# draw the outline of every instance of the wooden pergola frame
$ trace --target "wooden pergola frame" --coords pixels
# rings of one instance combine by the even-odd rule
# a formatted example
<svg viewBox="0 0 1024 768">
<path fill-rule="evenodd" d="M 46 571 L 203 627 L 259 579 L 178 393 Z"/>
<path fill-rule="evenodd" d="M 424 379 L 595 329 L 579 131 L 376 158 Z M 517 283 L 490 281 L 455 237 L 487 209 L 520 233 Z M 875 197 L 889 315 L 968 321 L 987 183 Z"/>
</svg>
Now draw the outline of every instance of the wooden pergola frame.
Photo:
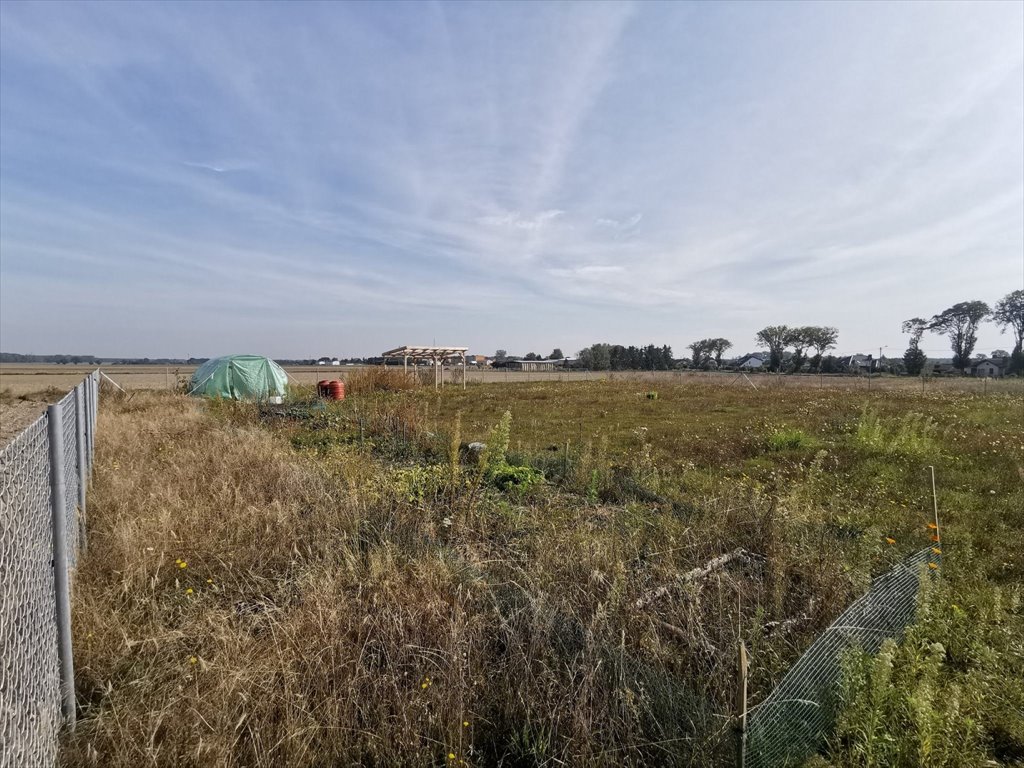
<svg viewBox="0 0 1024 768">
<path fill-rule="evenodd" d="M 390 350 L 382 354 L 383 359 L 403 359 L 403 370 L 407 373 L 409 360 L 431 360 L 433 364 L 435 389 L 444 385 L 442 364 L 445 360 L 461 358 L 462 366 L 462 382 L 464 390 L 466 386 L 466 353 L 469 347 L 441 346 L 411 346 L 407 345 Z"/>
</svg>

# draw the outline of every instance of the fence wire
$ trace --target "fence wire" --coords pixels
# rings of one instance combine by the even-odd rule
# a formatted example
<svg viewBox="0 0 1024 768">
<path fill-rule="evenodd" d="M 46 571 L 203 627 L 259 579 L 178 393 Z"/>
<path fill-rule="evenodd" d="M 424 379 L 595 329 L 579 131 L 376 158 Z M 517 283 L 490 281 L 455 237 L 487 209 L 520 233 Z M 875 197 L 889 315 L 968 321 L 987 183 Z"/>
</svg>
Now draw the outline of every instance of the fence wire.
<svg viewBox="0 0 1024 768">
<path fill-rule="evenodd" d="M 63 451 L 59 464 L 65 479 L 65 497 L 55 506 L 51 497 L 51 470 L 48 414 L 44 414 L 0 451 L 0 768 L 31 768 L 56 765 L 58 736 L 62 724 L 61 670 L 58 648 L 58 622 L 56 606 L 55 568 L 74 568 L 79 541 L 78 518 L 80 482 L 79 461 L 89 465 L 91 458 L 91 441 L 81 440 L 85 455 L 79 456 L 77 397 L 74 390 L 57 404 L 63 424 L 58 438 Z M 87 405 L 98 382 L 96 374 L 91 374 L 82 388 L 82 427 L 94 432 L 96 408 Z M 66 532 L 68 563 L 55 563 L 53 528 L 55 519 Z"/>
<path fill-rule="evenodd" d="M 752 768 L 776 768 L 801 764 L 823 746 L 834 725 L 842 677 L 842 658 L 847 649 L 856 647 L 875 654 L 886 639 L 900 636 L 915 614 L 921 575 L 928 563 L 938 561 L 930 547 L 916 553 L 873 581 L 869 591 L 850 605 L 814 642 L 789 670 L 775 689 L 749 712 L 747 720 L 746 765 Z"/>
</svg>

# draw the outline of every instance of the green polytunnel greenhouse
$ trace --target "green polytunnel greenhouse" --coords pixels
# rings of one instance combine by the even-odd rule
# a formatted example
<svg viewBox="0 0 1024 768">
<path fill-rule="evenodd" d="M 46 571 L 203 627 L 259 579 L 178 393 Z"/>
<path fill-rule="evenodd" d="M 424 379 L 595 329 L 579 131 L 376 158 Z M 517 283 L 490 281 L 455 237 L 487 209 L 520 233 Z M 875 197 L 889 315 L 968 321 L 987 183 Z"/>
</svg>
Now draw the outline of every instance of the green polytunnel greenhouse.
<svg viewBox="0 0 1024 768">
<path fill-rule="evenodd" d="M 241 400 L 274 400 L 285 396 L 287 385 L 287 374 L 277 363 L 266 357 L 255 355 L 229 355 L 208 360 L 195 371 L 190 382 L 189 395 Z"/>
</svg>

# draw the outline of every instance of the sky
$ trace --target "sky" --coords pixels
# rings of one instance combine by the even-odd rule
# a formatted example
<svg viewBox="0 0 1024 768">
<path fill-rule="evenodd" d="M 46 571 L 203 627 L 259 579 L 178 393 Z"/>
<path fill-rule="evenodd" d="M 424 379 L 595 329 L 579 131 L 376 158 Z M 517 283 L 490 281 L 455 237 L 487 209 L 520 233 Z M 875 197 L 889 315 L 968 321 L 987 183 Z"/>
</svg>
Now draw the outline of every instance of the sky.
<svg viewBox="0 0 1024 768">
<path fill-rule="evenodd" d="M 902 354 L 901 321 L 968 300 L 994 301 L 1024 285 L 1024 3 L 303 3 L 24 3 L 0 2 L 0 351 L 167 357 L 254 353 L 281 358 L 373 355 L 402 344 L 468 345 L 474 353 L 575 351 L 594 342 L 672 345 L 678 357 L 697 338 L 725 336 L 739 353 L 755 350 L 755 332 L 768 324 L 837 326 L 840 352 Z M 977 350 L 1011 349 L 1013 339 L 987 324 Z M 946 340 L 926 335 L 921 348 L 944 352 Z"/>
</svg>

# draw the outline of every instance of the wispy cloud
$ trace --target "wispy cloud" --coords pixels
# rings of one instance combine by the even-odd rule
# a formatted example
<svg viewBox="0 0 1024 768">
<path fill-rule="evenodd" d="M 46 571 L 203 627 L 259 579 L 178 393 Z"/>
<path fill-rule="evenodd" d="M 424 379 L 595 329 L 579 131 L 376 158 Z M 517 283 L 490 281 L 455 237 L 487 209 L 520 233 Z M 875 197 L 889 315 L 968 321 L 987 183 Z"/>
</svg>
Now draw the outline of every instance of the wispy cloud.
<svg viewBox="0 0 1024 768">
<path fill-rule="evenodd" d="M 717 6 L 614 3 L 539 6 L 434 3 L 387 10 L 370 5 L 247 6 L 148 4 L 1 4 L 0 302 L 4 349 L 69 349 L 118 354 L 200 354 L 256 345 L 272 354 L 370 353 L 423 333 L 489 347 L 580 346 L 600 338 L 684 344 L 698 336 L 731 335 L 738 345 L 769 321 L 838 324 L 844 349 L 900 342 L 899 320 L 969 298 L 993 300 L 1021 284 L 1024 227 L 1024 8 L 1018 4 Z M 339 316 L 336 327 L 315 319 Z"/>
<path fill-rule="evenodd" d="M 564 211 L 557 209 L 551 209 L 532 216 L 525 216 L 518 211 L 512 211 L 497 215 L 482 216 L 477 220 L 482 224 L 499 227 L 508 227 L 525 230 L 537 230 L 556 219 L 564 215 Z"/>
<path fill-rule="evenodd" d="M 629 230 L 634 228 L 639 224 L 642 219 L 642 213 L 639 212 L 623 220 L 607 217 L 598 217 L 595 222 L 598 226 L 609 228 L 615 230 Z"/>
</svg>

